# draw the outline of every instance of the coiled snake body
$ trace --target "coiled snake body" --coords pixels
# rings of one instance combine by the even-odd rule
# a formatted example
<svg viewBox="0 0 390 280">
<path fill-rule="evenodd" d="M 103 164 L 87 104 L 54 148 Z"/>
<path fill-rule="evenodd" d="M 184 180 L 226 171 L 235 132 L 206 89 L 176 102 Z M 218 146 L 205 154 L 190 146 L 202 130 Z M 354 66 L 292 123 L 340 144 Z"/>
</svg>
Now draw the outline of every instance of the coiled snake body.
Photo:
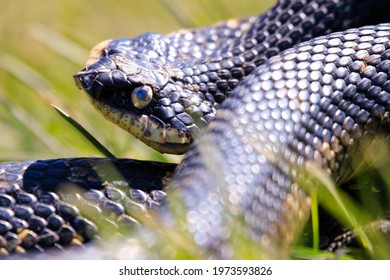
<svg viewBox="0 0 390 280">
<path fill-rule="evenodd" d="M 87 93 L 95 107 L 107 118 L 160 152 L 187 153 L 180 166 L 122 159 L 63 159 L 17 163 L 4 163 L 0 165 L 0 251 L 6 254 L 50 247 L 62 248 L 70 244 L 80 244 L 94 237 L 100 224 L 91 222 L 90 216 L 103 216 L 104 222 L 115 228 L 113 221 L 120 224 L 137 224 L 131 213 L 135 209 L 156 208 L 162 220 L 171 220 L 173 210 L 160 204 L 165 194 L 161 190 L 169 182 L 169 195 L 179 196 L 182 201 L 177 226 L 182 224 L 198 245 L 218 257 L 232 257 L 229 239 L 237 232 L 256 243 L 266 256 L 277 257 L 291 244 L 310 214 L 310 200 L 301 185 L 310 180 L 307 172 L 316 168 L 325 171 L 337 184 L 342 183 L 354 173 L 353 159 L 361 150 L 362 142 L 385 139 L 389 132 L 390 84 L 388 80 L 390 65 L 390 24 L 383 24 L 366 26 L 317 37 L 334 31 L 387 20 L 385 2 L 322 0 L 280 1 L 264 15 L 241 20 L 234 20 L 211 27 L 175 33 L 165 36 L 149 33 L 130 39 L 107 40 L 93 49 L 84 69 L 75 75 L 76 84 Z M 67 195 L 62 193 L 63 184 L 81 186 L 82 194 Z"/>
</svg>

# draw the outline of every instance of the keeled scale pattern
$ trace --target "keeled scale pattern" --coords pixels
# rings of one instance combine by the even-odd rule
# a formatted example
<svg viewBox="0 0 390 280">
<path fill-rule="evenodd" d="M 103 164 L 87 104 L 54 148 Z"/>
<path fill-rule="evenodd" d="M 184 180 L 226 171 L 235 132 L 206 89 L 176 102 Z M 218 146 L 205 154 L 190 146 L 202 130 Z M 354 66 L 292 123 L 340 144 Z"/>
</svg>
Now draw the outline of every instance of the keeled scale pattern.
<svg viewBox="0 0 390 280">
<path fill-rule="evenodd" d="M 112 234 L 126 230 L 138 224 L 137 215 L 146 216 L 148 209 L 159 208 L 166 195 L 161 189 L 165 179 L 173 170 L 176 165 L 151 162 L 121 159 L 77 158 L 78 159 L 62 159 L 4 163 L 0 164 L 0 256 L 12 253 L 37 252 L 43 251 L 47 248 L 54 248 L 61 249 L 65 246 L 82 246 L 85 242 L 99 237 L 101 229 Z"/>
<path fill-rule="evenodd" d="M 121 38 L 113 40 L 102 52 L 103 59 L 94 65 L 87 67 L 87 74 L 81 70 L 82 85 L 92 98 L 97 109 L 110 120 L 124 128 L 155 149 L 163 152 L 174 153 L 184 153 L 199 131 L 215 118 L 215 114 L 220 105 L 241 80 L 270 58 L 284 50 L 309 39 L 345 28 L 356 26 L 355 18 L 365 18 L 366 14 L 376 12 L 384 3 L 372 3 L 363 9 L 364 0 L 280 0 L 272 8 L 262 15 L 240 20 L 232 20 L 218 25 L 191 30 L 186 30 L 164 36 L 154 33 L 146 33 L 133 38 Z M 181 139 L 185 138 L 180 149 L 167 148 L 160 144 L 162 139 L 139 131 L 133 132 L 130 125 L 125 125 L 116 117 L 112 117 L 113 108 L 118 109 L 124 113 L 132 113 L 136 119 L 146 118 L 161 130 L 177 129 Z M 129 95 L 137 81 L 155 88 L 151 104 L 139 110 L 132 106 Z M 134 76 L 125 71 L 118 71 L 122 65 L 117 62 L 116 56 L 124 57 L 124 60 L 132 61 L 146 68 Z M 162 70 L 167 79 L 167 84 L 162 84 L 159 79 L 152 76 L 159 76 L 158 71 Z M 150 72 L 151 79 L 144 79 L 142 72 Z M 377 20 L 371 17 L 365 23 Z M 117 81 L 118 76 L 122 77 Z"/>
<path fill-rule="evenodd" d="M 389 134 L 390 84 L 388 78 L 390 67 L 390 24 L 382 24 L 333 34 L 303 43 L 275 57 L 248 76 L 225 103 L 217 114 L 216 121 L 211 123 L 204 134 L 190 150 L 174 179 L 174 183 L 178 188 L 189 209 L 186 218 L 189 230 L 194 233 L 196 242 L 213 250 L 224 257 L 229 257 L 229 246 L 226 242 L 233 230 L 237 230 L 261 244 L 265 252 L 271 255 L 280 253 L 294 237 L 294 231 L 305 221 L 309 211 L 308 199 L 293 179 L 299 179 L 308 162 L 322 168 L 337 182 L 342 182 L 352 171 L 352 157 L 356 157 L 361 140 Z M 226 226 L 229 217 L 226 213 L 242 218 L 243 223 L 237 223 L 233 229 Z"/>
</svg>

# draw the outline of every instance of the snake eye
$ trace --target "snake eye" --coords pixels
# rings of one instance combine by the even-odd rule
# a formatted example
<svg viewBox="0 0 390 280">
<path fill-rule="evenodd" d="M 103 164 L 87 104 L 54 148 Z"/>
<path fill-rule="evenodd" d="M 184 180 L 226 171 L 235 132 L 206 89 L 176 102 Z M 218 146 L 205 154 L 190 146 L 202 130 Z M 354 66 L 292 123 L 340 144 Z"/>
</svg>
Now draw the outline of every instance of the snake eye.
<svg viewBox="0 0 390 280">
<path fill-rule="evenodd" d="M 140 86 L 134 89 L 131 94 L 131 99 L 134 105 L 137 109 L 142 109 L 149 105 L 151 101 L 153 96 L 153 92 L 151 88 L 151 87 L 144 85 L 142 86 Z"/>
</svg>

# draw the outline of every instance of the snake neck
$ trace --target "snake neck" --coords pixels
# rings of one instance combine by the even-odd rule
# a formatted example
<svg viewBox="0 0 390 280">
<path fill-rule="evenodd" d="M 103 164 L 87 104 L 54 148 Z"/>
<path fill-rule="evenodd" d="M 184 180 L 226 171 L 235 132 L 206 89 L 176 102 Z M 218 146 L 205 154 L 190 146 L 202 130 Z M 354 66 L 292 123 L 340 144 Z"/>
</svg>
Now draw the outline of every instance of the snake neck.
<svg viewBox="0 0 390 280">
<path fill-rule="evenodd" d="M 230 97 L 222 104 L 214 122 L 206 128 L 206 132 L 197 139 L 178 168 L 172 183 L 173 189 L 181 194 L 191 215 L 187 220 L 189 230 L 193 233 L 197 242 L 213 251 L 228 252 L 227 244 L 231 235 L 235 230 L 268 248 L 278 248 L 279 252 L 294 240 L 293 232 L 297 233 L 309 214 L 310 208 L 309 200 L 304 191 L 322 190 L 317 186 L 334 188 L 333 182 L 342 183 L 355 172 L 367 166 L 377 156 L 364 154 L 364 150 L 388 144 L 389 124 L 389 91 L 385 90 L 388 86 L 390 25 L 385 24 L 348 30 L 342 33 L 335 33 L 299 44 L 294 48 L 286 51 L 259 67 L 233 91 Z M 225 225 L 230 222 L 230 216 L 235 216 L 238 221 L 229 232 Z M 195 226 L 202 218 L 202 227 Z M 384 148 L 383 153 L 389 155 Z"/>
<path fill-rule="evenodd" d="M 375 19 L 371 17 L 372 13 L 378 14 L 385 7 L 385 3 L 371 3 L 365 0 L 330 0 L 320 1 L 316 0 L 302 1 L 280 0 L 264 14 L 245 18 L 228 20 L 211 26 L 207 26 L 196 29 L 184 29 L 169 34 L 165 37 L 168 43 L 172 45 L 175 51 L 171 53 L 173 60 L 189 60 L 203 58 L 212 58 L 216 56 L 223 56 L 227 51 L 231 51 L 238 46 L 245 46 L 246 50 L 253 48 L 257 43 L 263 42 L 265 37 L 271 37 L 268 43 L 267 51 L 263 51 L 268 58 L 275 55 L 277 51 L 284 50 L 293 44 L 313 38 L 330 32 L 352 27 L 357 27 L 363 24 L 370 24 L 379 23 L 385 16 Z M 294 34 L 293 34 L 286 25 L 294 25 Z M 242 55 L 245 50 L 236 50 L 236 56 Z M 291 42 L 280 42 L 282 36 L 284 39 Z M 279 45 L 278 49 L 273 48 L 275 43 Z"/>
<path fill-rule="evenodd" d="M 180 80 L 186 85 L 196 85 L 199 90 L 214 106 L 221 104 L 242 79 L 251 73 L 254 69 L 282 51 L 293 46 L 298 43 L 339 29 L 345 24 L 346 9 L 351 5 L 350 1 L 312 1 L 279 1 L 269 10 L 264 14 L 239 20 L 231 20 L 215 26 L 185 32 L 181 32 L 171 35 L 166 38 L 170 44 L 177 46 L 178 59 L 173 63 L 173 67 L 180 69 L 184 74 Z"/>
<path fill-rule="evenodd" d="M 238 20 L 231 20 L 211 27 L 196 29 L 191 31 L 175 33 L 167 37 L 168 43 L 173 44 L 180 54 L 173 64 L 174 68 L 180 69 L 183 73 L 183 78 L 179 79 L 186 85 L 191 85 L 191 90 L 196 87 L 215 107 L 222 103 L 236 86 L 257 67 L 263 64 L 272 57 L 297 44 L 322 35 L 337 31 L 359 26 L 362 21 L 366 24 L 381 22 L 383 17 L 388 18 L 385 14 L 379 18 L 371 18 L 372 13 L 378 14 L 385 5 L 384 3 L 371 3 L 365 0 L 315 0 L 299 1 L 283 0 L 278 2 L 264 14 Z"/>
<path fill-rule="evenodd" d="M 75 75 L 76 83 L 87 93 L 95 107 L 108 119 L 134 135 L 148 145 L 161 152 L 178 154 L 187 152 L 189 146 L 204 127 L 214 120 L 216 112 L 222 103 L 242 80 L 271 57 L 299 42 L 355 24 L 356 13 L 361 11 L 362 4 L 368 2 L 361 0 L 346 1 L 326 0 L 280 1 L 264 15 L 240 20 L 229 21 L 213 27 L 203 28 L 167 36 L 149 33 L 130 39 L 123 38 L 109 41 L 97 48 L 99 55 L 94 55 L 85 69 Z M 373 4 L 377 8 L 381 4 Z"/>
</svg>

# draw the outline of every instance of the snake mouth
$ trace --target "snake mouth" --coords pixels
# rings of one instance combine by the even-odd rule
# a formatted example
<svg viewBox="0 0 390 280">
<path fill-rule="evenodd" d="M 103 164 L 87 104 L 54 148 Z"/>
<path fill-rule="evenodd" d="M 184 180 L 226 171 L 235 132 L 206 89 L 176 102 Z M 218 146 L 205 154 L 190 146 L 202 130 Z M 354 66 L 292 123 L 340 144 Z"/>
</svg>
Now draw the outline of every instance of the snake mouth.
<svg viewBox="0 0 390 280">
<path fill-rule="evenodd" d="M 193 142 L 184 132 L 168 126 L 166 126 L 159 120 L 152 116 L 152 117 L 145 115 L 136 115 L 125 110 L 118 109 L 98 101 L 92 99 L 92 104 L 98 111 L 102 113 L 105 118 L 127 131 L 152 148 L 162 153 L 179 154 L 183 154 L 188 150 L 190 142 Z"/>
</svg>

